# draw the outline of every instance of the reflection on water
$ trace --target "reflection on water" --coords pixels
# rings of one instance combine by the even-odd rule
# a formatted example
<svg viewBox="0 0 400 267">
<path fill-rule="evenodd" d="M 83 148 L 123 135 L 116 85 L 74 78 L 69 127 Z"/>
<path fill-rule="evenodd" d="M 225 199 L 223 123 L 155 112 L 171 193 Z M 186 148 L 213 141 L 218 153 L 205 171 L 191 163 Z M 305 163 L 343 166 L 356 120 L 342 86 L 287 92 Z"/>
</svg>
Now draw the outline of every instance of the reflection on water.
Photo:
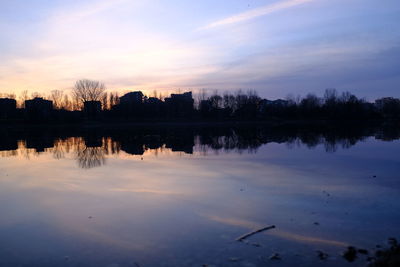
<svg viewBox="0 0 400 267">
<path fill-rule="evenodd" d="M 146 152 L 157 154 L 165 151 L 180 152 L 191 154 L 197 152 L 205 155 L 210 152 L 219 153 L 223 152 L 252 153 L 257 153 L 258 148 L 269 143 L 285 143 L 290 148 L 305 146 L 310 149 L 322 144 L 327 152 L 335 152 L 338 148 L 347 149 L 371 136 L 379 140 L 390 141 L 400 139 L 400 131 L 395 128 L 373 128 L 369 127 L 345 128 L 325 128 L 271 127 L 261 127 L 249 126 L 245 127 L 161 128 L 139 129 L 138 128 L 110 129 L 105 130 L 96 128 L 83 131 L 43 130 L 31 130 L 17 133 L 4 131 L 0 137 L 0 153 L 1 157 L 22 156 L 27 158 L 40 155 L 41 152 L 52 153 L 56 159 L 63 159 L 65 154 L 74 153 L 79 166 L 84 169 L 101 166 L 106 163 L 106 155 L 118 154 L 122 151 L 132 155 L 142 155 Z"/>
<path fill-rule="evenodd" d="M 105 163 L 105 158 L 104 153 L 105 155 L 104 149 L 101 147 L 86 147 L 77 152 L 77 157 L 79 164 L 80 168 L 90 168 L 100 166 Z"/>
<path fill-rule="evenodd" d="M 398 237 L 400 220 L 400 150 L 399 131 L 392 128 L 356 127 L 352 128 L 300 127 L 265 127 L 248 125 L 229 127 L 130 127 L 71 129 L 60 128 L 40 129 L 0 129 L 0 266 L 135 266 L 344 266 L 348 264 L 340 255 L 350 245 L 369 250 L 371 254 L 389 237 Z M 246 243 L 235 241 L 240 235 L 273 224 L 276 228 L 251 236 Z M 367 258 L 361 255 L 349 266 L 365 266 Z M 316 251 L 322 251 L 330 256 L 321 261 Z M 281 260 L 269 260 L 274 253 L 279 253 Z"/>
</svg>

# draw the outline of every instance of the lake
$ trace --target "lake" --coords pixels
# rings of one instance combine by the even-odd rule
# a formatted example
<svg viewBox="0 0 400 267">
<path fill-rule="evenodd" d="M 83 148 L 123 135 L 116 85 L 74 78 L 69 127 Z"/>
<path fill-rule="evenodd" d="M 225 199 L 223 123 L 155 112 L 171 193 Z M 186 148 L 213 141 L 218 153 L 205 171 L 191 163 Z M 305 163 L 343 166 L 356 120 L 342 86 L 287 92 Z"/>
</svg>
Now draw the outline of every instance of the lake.
<svg viewBox="0 0 400 267">
<path fill-rule="evenodd" d="M 217 126 L 113 127 L 64 128 L 2 129 L 0 135 L 0 266 L 134 266 L 366 266 L 368 257 L 360 252 L 352 263 L 341 256 L 348 246 L 365 249 L 372 255 L 378 245 L 385 246 L 389 237 L 400 237 L 400 133 L 398 129 L 359 126 L 335 128 L 313 127 L 273 127 L 244 125 L 229 127 Z M 253 231 L 273 224 L 275 228 L 256 233 L 240 242 L 236 238 Z"/>
</svg>

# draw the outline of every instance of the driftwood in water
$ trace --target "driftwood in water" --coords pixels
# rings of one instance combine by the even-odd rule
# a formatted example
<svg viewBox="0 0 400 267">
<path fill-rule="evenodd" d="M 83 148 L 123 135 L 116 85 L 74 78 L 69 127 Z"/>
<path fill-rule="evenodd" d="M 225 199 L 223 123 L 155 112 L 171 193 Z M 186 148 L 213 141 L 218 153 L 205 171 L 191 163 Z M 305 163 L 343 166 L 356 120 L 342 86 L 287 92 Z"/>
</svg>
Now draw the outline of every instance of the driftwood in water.
<svg viewBox="0 0 400 267">
<path fill-rule="evenodd" d="M 236 239 L 236 241 L 240 241 L 240 242 L 249 237 L 253 235 L 267 230 L 274 229 L 275 227 L 275 225 L 271 225 L 273 226 L 268 226 L 257 230 L 243 235 Z"/>
</svg>

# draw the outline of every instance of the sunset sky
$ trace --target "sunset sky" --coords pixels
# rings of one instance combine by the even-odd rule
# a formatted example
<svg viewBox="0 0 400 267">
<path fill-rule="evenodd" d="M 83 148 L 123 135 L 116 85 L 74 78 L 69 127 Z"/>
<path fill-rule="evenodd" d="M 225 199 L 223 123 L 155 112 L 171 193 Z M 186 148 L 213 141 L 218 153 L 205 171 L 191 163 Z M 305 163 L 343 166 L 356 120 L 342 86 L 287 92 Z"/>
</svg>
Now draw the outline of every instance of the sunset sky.
<svg viewBox="0 0 400 267">
<path fill-rule="evenodd" d="M 320 94 L 327 88 L 347 90 L 370 99 L 382 96 L 400 96 L 400 0 L 207 0 L 197 1 L 171 0 L 31 0 L 0 0 L 0 93 L 28 90 L 46 93 L 55 89 L 66 90 L 71 89 L 75 81 L 82 78 L 101 80 L 111 90 L 153 90 L 164 91 L 206 88 L 219 91 L 243 89 L 256 89 L 261 96 L 269 98 L 286 97 L 289 93 L 305 95 L 308 91 Z"/>
</svg>

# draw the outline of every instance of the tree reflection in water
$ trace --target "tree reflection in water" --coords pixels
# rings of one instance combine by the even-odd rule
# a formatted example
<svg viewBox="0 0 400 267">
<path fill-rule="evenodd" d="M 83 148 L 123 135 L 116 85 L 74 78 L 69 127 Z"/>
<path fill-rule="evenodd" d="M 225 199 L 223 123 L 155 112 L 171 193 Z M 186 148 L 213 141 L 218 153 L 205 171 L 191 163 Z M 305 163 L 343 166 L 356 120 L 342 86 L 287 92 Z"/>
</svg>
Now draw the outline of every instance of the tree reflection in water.
<svg viewBox="0 0 400 267">
<path fill-rule="evenodd" d="M 26 158 L 35 157 L 43 153 L 51 153 L 55 159 L 62 159 L 72 154 L 77 161 L 79 167 L 87 169 L 104 165 L 108 155 L 118 154 L 122 151 L 127 154 L 140 156 L 150 150 L 155 154 L 162 152 L 178 152 L 188 154 L 199 153 L 205 155 L 210 151 L 216 154 L 233 152 L 238 153 L 256 153 L 261 146 L 270 143 L 285 143 L 290 149 L 299 146 L 305 146 L 310 149 L 323 145 L 326 151 L 333 153 L 339 148 L 347 149 L 359 142 L 371 137 L 387 141 L 397 140 L 400 136 L 400 131 L 398 127 L 366 127 L 357 126 L 352 128 L 346 127 L 301 127 L 297 126 L 287 127 L 268 127 L 256 125 L 248 125 L 240 127 L 163 127 L 142 128 L 102 129 L 98 128 L 88 129 L 68 130 L 64 128 L 56 130 L 32 130 L 24 131 L 0 130 L 0 157 L 22 157 Z"/>
<path fill-rule="evenodd" d="M 105 155 L 105 151 L 103 147 L 85 147 L 84 149 L 80 150 L 77 151 L 77 159 L 79 167 L 86 169 L 87 169 L 100 166 L 104 164 L 105 164 L 106 160 Z"/>
</svg>

